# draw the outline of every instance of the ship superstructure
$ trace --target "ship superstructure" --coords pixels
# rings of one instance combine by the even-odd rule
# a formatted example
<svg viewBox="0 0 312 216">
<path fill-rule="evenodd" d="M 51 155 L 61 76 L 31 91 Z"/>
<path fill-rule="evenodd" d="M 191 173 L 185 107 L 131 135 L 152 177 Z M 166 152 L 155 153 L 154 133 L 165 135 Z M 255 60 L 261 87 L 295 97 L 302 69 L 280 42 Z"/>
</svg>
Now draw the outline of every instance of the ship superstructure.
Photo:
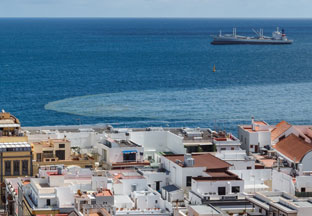
<svg viewBox="0 0 312 216">
<path fill-rule="evenodd" d="M 258 31 L 252 29 L 256 35 L 256 36 L 252 37 L 246 36 L 237 35 L 236 30 L 236 28 L 233 28 L 233 33 L 231 34 L 222 34 L 221 30 L 220 29 L 219 35 L 212 36 L 213 38 L 213 42 L 212 40 L 211 44 L 216 45 L 237 44 L 289 44 L 293 43 L 293 40 L 289 40 L 286 35 L 284 30 L 283 28 L 281 32 L 278 27 L 275 32 L 273 32 L 271 37 L 263 35 L 263 28 Z"/>
</svg>

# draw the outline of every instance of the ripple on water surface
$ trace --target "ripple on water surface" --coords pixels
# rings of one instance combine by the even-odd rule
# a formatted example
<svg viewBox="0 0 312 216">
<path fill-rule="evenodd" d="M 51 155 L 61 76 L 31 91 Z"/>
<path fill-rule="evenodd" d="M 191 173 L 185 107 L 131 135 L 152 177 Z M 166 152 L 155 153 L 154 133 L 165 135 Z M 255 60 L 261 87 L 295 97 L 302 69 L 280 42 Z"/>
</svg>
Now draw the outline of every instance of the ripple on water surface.
<svg viewBox="0 0 312 216">
<path fill-rule="evenodd" d="M 301 83 L 299 84 L 287 84 L 256 86 L 245 86 L 217 89 L 203 89 L 166 91 L 164 90 L 132 91 L 117 93 L 109 93 L 69 98 L 62 100 L 51 102 L 45 105 L 45 109 L 77 115 L 99 117 L 108 117 L 143 118 L 160 121 L 180 121 L 207 122 L 215 120 L 248 120 L 252 115 L 256 115 L 256 118 L 267 119 L 274 121 L 278 121 L 282 119 L 288 119 L 290 115 L 295 117 L 294 121 L 304 121 L 307 119 L 312 119 L 312 113 L 308 110 L 312 103 L 312 98 L 308 96 L 312 94 L 311 83 Z"/>
</svg>

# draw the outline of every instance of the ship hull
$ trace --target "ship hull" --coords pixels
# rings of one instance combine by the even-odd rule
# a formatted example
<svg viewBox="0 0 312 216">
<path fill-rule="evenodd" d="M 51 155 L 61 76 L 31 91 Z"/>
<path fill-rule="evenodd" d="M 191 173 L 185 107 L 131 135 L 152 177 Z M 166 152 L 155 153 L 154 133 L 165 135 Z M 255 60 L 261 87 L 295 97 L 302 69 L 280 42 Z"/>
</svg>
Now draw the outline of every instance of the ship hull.
<svg viewBox="0 0 312 216">
<path fill-rule="evenodd" d="M 213 45 L 233 45 L 244 44 L 261 45 L 283 45 L 292 44 L 293 41 L 291 40 L 275 40 L 257 39 L 219 39 L 215 39 L 210 43 Z"/>
</svg>

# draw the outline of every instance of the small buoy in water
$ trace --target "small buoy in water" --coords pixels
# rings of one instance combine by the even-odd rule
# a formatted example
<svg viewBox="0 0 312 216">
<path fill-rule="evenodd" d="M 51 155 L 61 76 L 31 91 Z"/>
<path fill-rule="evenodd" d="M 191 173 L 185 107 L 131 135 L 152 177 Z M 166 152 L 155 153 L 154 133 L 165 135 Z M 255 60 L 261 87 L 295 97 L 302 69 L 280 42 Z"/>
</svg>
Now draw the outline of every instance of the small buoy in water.
<svg viewBox="0 0 312 216">
<path fill-rule="evenodd" d="M 217 71 L 216 70 L 216 68 L 214 64 L 213 66 L 213 72 Z"/>
</svg>

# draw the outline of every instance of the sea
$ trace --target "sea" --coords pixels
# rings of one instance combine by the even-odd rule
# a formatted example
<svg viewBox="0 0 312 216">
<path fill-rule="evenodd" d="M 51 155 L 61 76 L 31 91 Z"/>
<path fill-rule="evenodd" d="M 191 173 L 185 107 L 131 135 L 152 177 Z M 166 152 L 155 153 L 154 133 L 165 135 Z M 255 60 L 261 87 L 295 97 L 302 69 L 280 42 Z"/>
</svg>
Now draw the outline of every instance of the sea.
<svg viewBox="0 0 312 216">
<path fill-rule="evenodd" d="M 103 18 L 99 19 L 91 18 L 1 18 L 0 23 L 0 108 L 11 113 L 20 119 L 22 126 L 71 125 L 104 125 L 109 124 L 115 127 L 209 127 L 215 130 L 226 130 L 233 133 L 237 133 L 237 125 L 250 123 L 251 116 L 274 125 L 283 119 L 293 124 L 312 124 L 312 19 L 187 19 Z M 235 45 L 213 46 L 211 35 L 217 35 L 221 29 L 223 33 L 231 33 L 233 27 L 237 27 L 237 34 L 254 36 L 252 29 L 264 28 L 264 35 L 270 35 L 277 27 L 284 28 L 288 38 L 295 40 L 292 45 Z M 216 71 L 212 72 L 215 64 Z"/>
</svg>

